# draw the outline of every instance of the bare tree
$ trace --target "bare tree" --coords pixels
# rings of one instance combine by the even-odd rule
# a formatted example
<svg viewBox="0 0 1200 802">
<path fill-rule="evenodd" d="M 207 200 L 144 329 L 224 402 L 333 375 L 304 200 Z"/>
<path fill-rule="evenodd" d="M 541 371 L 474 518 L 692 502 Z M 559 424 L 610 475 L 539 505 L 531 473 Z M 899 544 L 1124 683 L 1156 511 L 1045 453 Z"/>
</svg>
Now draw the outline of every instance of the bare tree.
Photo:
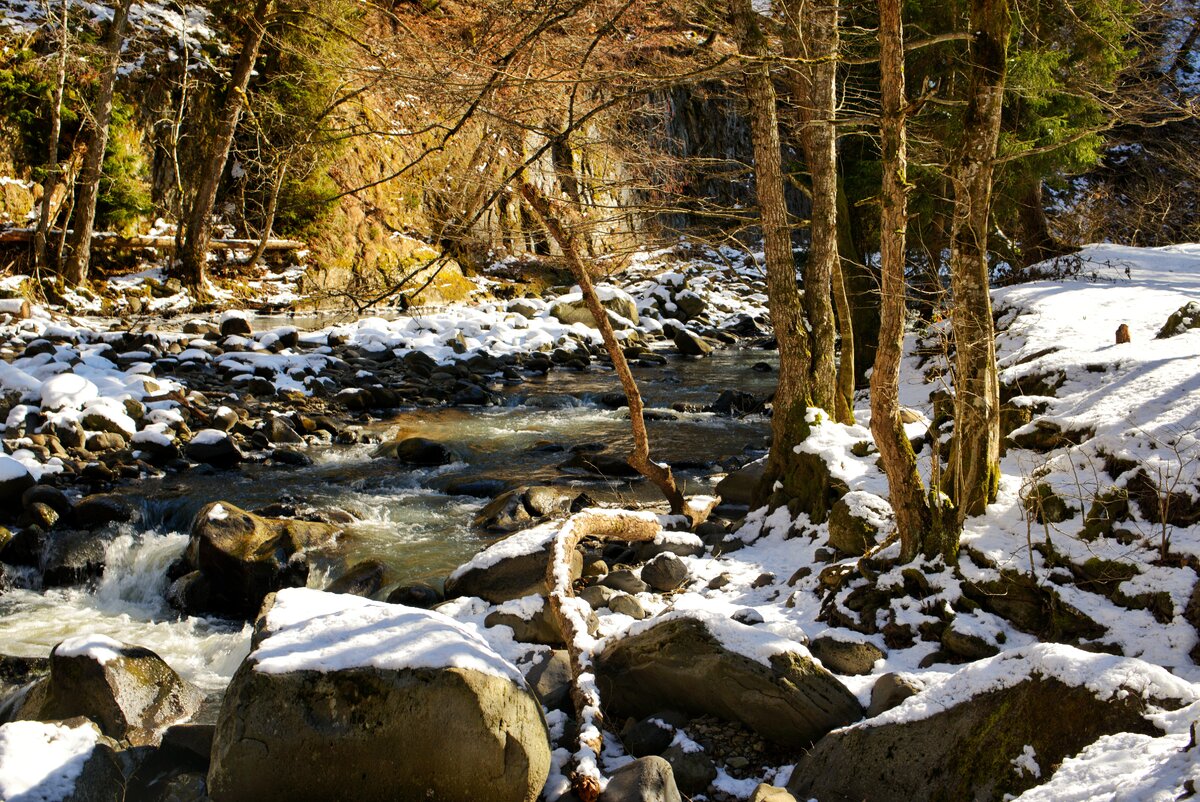
<svg viewBox="0 0 1200 802">
<path fill-rule="evenodd" d="M 63 166 L 60 161 L 59 153 L 62 123 L 62 112 L 70 45 L 69 18 L 69 0 L 62 0 L 61 15 L 58 21 L 58 48 L 55 65 L 54 87 L 50 102 L 50 129 L 46 145 L 46 177 L 44 181 L 37 226 L 34 238 L 34 267 L 40 269 L 47 267 L 47 247 L 49 231 L 58 210 L 54 208 L 53 197 L 62 180 Z M 54 19 L 51 7 L 47 4 L 47 19 Z"/>
</svg>

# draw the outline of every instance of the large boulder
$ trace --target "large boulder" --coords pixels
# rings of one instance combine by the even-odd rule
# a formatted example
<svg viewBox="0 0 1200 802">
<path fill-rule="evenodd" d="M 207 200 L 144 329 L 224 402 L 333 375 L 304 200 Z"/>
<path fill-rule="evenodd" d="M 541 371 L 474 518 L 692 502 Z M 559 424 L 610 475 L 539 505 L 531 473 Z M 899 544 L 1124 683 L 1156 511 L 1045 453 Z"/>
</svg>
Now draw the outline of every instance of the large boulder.
<svg viewBox="0 0 1200 802">
<path fill-rule="evenodd" d="M 279 589 L 304 585 L 308 575 L 307 550 L 329 544 L 336 536 L 340 527 L 324 523 L 260 517 L 226 502 L 214 502 L 203 507 L 194 518 L 185 561 L 194 574 L 179 580 L 189 586 L 187 594 L 175 587 L 172 595 L 188 613 L 210 613 L 246 619 L 256 616 L 266 595 Z"/>
<path fill-rule="evenodd" d="M 228 433 L 217 429 L 204 429 L 195 433 L 185 448 L 185 454 L 189 459 L 218 468 L 231 468 L 243 460 L 244 456 L 236 444 Z"/>
<path fill-rule="evenodd" d="M 262 618 L 255 648 L 236 673 L 228 689 L 217 722 L 208 781 L 209 794 L 217 802 L 272 799 L 439 800 L 446 802 L 534 802 L 550 770 L 549 738 L 541 708 L 519 671 L 463 626 L 439 613 L 304 589 L 290 589 L 279 592 Z"/>
<path fill-rule="evenodd" d="M 566 325 L 580 323 L 596 329 L 595 320 L 579 292 L 562 296 L 562 297 L 550 307 L 549 314 Z M 601 285 L 596 287 L 602 307 L 619 317 L 636 325 L 640 322 L 636 304 L 632 296 L 614 287 Z M 613 320 L 615 328 L 627 328 L 617 324 L 621 321 Z"/>
<path fill-rule="evenodd" d="M 750 506 L 753 502 L 754 495 L 761 482 L 766 466 L 766 460 L 761 458 L 727 474 L 716 486 L 715 493 L 727 504 Z"/>
<path fill-rule="evenodd" d="M 1158 706 L 1176 708 L 1200 698 L 1193 686 L 1172 676 L 1164 669 L 1136 660 L 1086 652 L 1059 644 L 1040 644 L 972 664 L 910 698 L 896 708 L 854 726 L 831 733 L 798 763 L 787 788 L 799 799 L 818 798 L 824 802 L 909 799 L 997 801 L 1030 788 L 1068 756 L 1075 754 L 1104 734 L 1119 732 L 1162 734 L 1146 717 Z M 1038 771 L 1018 769 L 1032 760 Z"/>
<path fill-rule="evenodd" d="M 47 721 L 84 716 L 95 722 L 106 736 L 137 746 L 158 744 L 166 727 L 190 718 L 200 706 L 204 694 L 182 678 L 153 651 L 119 642 L 105 636 L 92 634 L 68 639 L 55 646 L 50 655 L 50 673 L 30 687 L 22 702 L 16 706 L 12 718 Z"/>
<path fill-rule="evenodd" d="M 828 522 L 829 544 L 844 554 L 855 556 L 863 554 L 877 543 L 881 534 L 889 525 L 893 514 L 890 504 L 879 496 L 863 491 L 851 491 L 835 502 L 831 508 Z"/>
<path fill-rule="evenodd" d="M 854 696 L 842 683 L 809 656 L 803 645 L 712 613 L 670 613 L 634 627 L 627 636 L 606 644 L 595 660 L 597 683 L 608 708 L 617 715 L 646 716 L 668 707 L 695 714 L 707 714 L 742 723 L 765 738 L 790 748 L 806 748 L 833 729 L 859 720 L 863 710 Z"/>
<path fill-rule="evenodd" d="M 373 454 L 374 458 L 392 458 L 406 464 L 421 467 L 432 467 L 453 463 L 457 458 L 453 451 L 443 444 L 426 438 L 413 437 L 386 443 L 378 447 Z"/>
<path fill-rule="evenodd" d="M 124 777 L 112 743 L 102 735 L 93 723 L 81 717 L 59 722 L 18 721 L 0 725 L 0 799 L 15 802 L 121 802 L 126 799 Z"/>
<path fill-rule="evenodd" d="M 554 523 L 531 528 L 497 542 L 454 571 L 444 584 L 447 598 L 466 596 L 480 597 L 495 604 L 535 594 L 547 595 L 546 575 L 553 539 L 560 528 Z M 583 562 L 582 555 L 577 550 L 572 554 L 571 571 L 573 580 L 582 576 Z"/>
</svg>

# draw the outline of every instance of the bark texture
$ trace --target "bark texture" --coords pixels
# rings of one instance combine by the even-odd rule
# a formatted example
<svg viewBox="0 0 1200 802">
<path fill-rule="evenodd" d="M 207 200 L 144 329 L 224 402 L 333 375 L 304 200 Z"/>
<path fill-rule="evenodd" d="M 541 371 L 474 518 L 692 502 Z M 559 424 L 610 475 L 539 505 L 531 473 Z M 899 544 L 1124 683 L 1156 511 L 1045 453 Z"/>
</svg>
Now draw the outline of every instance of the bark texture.
<svg viewBox="0 0 1200 802">
<path fill-rule="evenodd" d="M 880 235 L 881 239 L 881 309 L 880 334 L 870 381 L 872 413 L 871 428 L 889 484 L 890 501 L 894 511 L 901 543 L 901 560 L 906 563 L 917 556 L 930 529 L 931 517 L 915 455 L 903 427 L 898 394 L 906 309 L 905 263 L 907 220 L 907 171 L 903 37 L 900 0 L 878 0 L 882 108 L 881 133 L 882 178 Z"/>
<path fill-rule="evenodd" d="M 955 430 L 948 479 L 957 514 L 956 528 L 960 528 L 966 517 L 982 514 L 997 492 L 999 473 L 999 400 L 992 310 L 990 301 L 987 239 L 989 229 L 991 196 L 1006 73 L 1006 56 L 1011 27 L 1011 11 L 1008 0 L 971 0 L 970 30 L 974 32 L 969 55 L 971 73 L 960 146 L 951 169 L 954 197 L 951 237 L 951 280 L 954 300 L 952 313 L 955 349 Z M 953 544 L 947 543 L 947 551 L 954 551 Z"/>
<path fill-rule="evenodd" d="M 89 268 L 92 236 L 103 163 L 108 140 L 116 78 L 132 0 L 121 0 L 116 7 L 103 41 L 104 63 L 93 117 L 91 133 L 83 163 L 75 208 L 74 225 L 68 257 L 62 271 L 64 280 L 69 285 L 76 286 L 86 282 Z"/>
<path fill-rule="evenodd" d="M 54 90 L 50 103 L 50 129 L 47 145 L 47 176 L 44 184 L 34 242 L 34 266 L 39 269 L 47 266 L 49 230 L 56 212 L 54 208 L 53 197 L 62 179 L 62 165 L 59 160 L 63 98 L 65 91 L 66 70 L 69 52 L 68 2 L 62 2 L 58 57 L 56 63 Z"/>
<path fill-rule="evenodd" d="M 247 20 L 243 36 L 242 47 L 215 128 L 196 180 L 196 188 L 189 211 L 183 243 L 179 256 L 179 278 L 201 296 L 207 277 L 207 259 L 212 232 L 212 213 L 220 180 L 224 172 L 228 156 L 245 103 L 246 90 L 257 59 L 271 11 L 272 0 L 257 0 L 252 16 Z"/>
</svg>

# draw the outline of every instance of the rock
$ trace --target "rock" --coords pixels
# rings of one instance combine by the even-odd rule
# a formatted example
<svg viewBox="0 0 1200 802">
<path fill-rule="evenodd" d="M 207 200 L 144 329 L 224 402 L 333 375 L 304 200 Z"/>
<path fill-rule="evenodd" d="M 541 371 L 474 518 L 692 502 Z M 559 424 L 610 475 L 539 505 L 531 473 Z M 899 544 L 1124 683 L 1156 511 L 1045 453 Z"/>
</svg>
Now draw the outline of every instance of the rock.
<svg viewBox="0 0 1200 802">
<path fill-rule="evenodd" d="M 158 744 L 164 728 L 189 718 L 199 707 L 204 694 L 177 675 L 157 654 L 145 648 L 128 645 L 100 635 L 84 635 L 61 642 L 51 651 L 49 675 L 33 685 L 14 715 L 15 719 L 53 720 L 84 716 L 94 721 L 106 736 L 138 746 Z"/>
<path fill-rule="evenodd" d="M 553 615 L 548 604 L 544 604 L 544 599 L 534 596 L 540 604 L 536 611 L 522 609 L 520 613 L 507 611 L 503 609 L 494 611 L 488 614 L 484 622 L 486 627 L 507 626 L 513 630 L 515 640 L 524 643 L 535 643 L 553 646 L 561 646 L 565 643 L 557 620 Z"/>
<path fill-rule="evenodd" d="M 1075 517 L 1076 509 L 1070 505 L 1046 483 L 1039 483 L 1030 490 L 1024 500 L 1024 505 L 1026 512 L 1032 514 L 1037 523 L 1060 523 Z"/>
<path fill-rule="evenodd" d="M 830 730 L 858 720 L 863 712 L 854 696 L 834 676 L 800 651 L 787 651 L 786 642 L 772 634 L 733 622 L 714 614 L 698 614 L 660 619 L 646 629 L 607 645 L 594 661 L 598 686 L 607 705 L 617 714 L 644 716 L 668 706 L 688 713 L 709 714 L 742 723 L 765 738 L 789 747 L 805 748 Z M 772 653 L 768 664 L 729 649 L 724 643 L 746 643 Z"/>
<path fill-rule="evenodd" d="M 81 584 L 101 576 L 105 567 L 106 551 L 110 539 L 86 530 L 60 530 L 52 531 L 47 537 L 40 558 L 39 566 L 45 587 L 57 587 Z"/>
<path fill-rule="evenodd" d="M 625 593 L 616 593 L 608 600 L 608 608 L 613 612 L 629 616 L 637 620 L 642 620 L 648 617 L 648 613 L 641 604 L 635 597 Z"/>
<path fill-rule="evenodd" d="M 60 488 L 39 484 L 30 488 L 23 494 L 22 503 L 27 508 L 35 503 L 41 503 L 53 509 L 60 518 L 68 516 L 72 510 L 72 503 L 65 493 Z"/>
<path fill-rule="evenodd" d="M 1123 323 L 1118 326 L 1115 335 L 1115 345 L 1126 344 L 1131 342 L 1129 326 Z M 1200 314 L 1200 308 L 1196 311 Z"/>
<path fill-rule="evenodd" d="M 202 508 L 193 521 L 186 559 L 188 567 L 201 572 L 208 587 L 207 607 L 200 609 L 187 608 L 187 612 L 197 613 L 204 612 L 252 620 L 257 615 L 266 595 L 285 587 L 303 586 L 307 578 L 308 567 L 304 554 L 305 550 L 329 544 L 340 530 L 336 526 L 322 523 L 261 517 L 224 502 L 213 502 Z"/>
<path fill-rule="evenodd" d="M 671 765 L 663 758 L 656 756 L 647 756 L 629 763 L 612 773 L 607 786 L 599 798 L 600 802 L 683 802 L 676 784 Z"/>
<path fill-rule="evenodd" d="M 863 675 L 870 674 L 877 660 L 885 658 L 886 654 L 882 649 L 867 641 L 847 641 L 828 636 L 821 636 L 812 640 L 808 647 L 811 653 L 833 672 L 844 675 Z"/>
<path fill-rule="evenodd" d="M 330 583 L 326 590 L 331 593 L 344 593 L 365 597 L 369 597 L 380 591 L 385 583 L 386 566 L 377 560 L 365 560 L 352 566 Z"/>
<path fill-rule="evenodd" d="M 497 496 L 477 514 L 473 526 L 491 531 L 506 532 L 516 531 L 544 517 L 568 511 L 577 493 L 549 487 L 533 487 L 521 486 Z"/>
<path fill-rule="evenodd" d="M 100 453 L 120 450 L 126 447 L 127 443 L 123 435 L 115 433 L 100 432 L 92 434 L 87 437 L 85 446 L 87 450 L 96 453 Z"/>
<path fill-rule="evenodd" d="M 628 754 L 634 757 L 643 757 L 651 755 L 661 755 L 672 743 L 675 733 L 675 728 L 657 715 L 644 718 L 628 727 L 621 734 L 621 739 Z"/>
<path fill-rule="evenodd" d="M 638 472 L 621 457 L 600 453 L 592 453 L 580 452 L 572 455 L 569 459 L 558 466 L 559 470 L 570 473 L 580 473 L 596 475 L 611 478 L 631 478 L 639 476 Z"/>
<path fill-rule="evenodd" d="M 295 449 L 287 448 L 277 448 L 272 450 L 269 455 L 271 460 L 276 463 L 296 467 L 306 467 L 313 464 L 313 460 L 306 454 Z"/>
<path fill-rule="evenodd" d="M 702 337 L 682 328 L 677 328 L 672 340 L 681 355 L 702 357 L 711 353 L 713 349 Z"/>
<path fill-rule="evenodd" d="M 909 676 L 889 672 L 879 677 L 872 687 L 870 706 L 867 711 L 867 717 L 874 717 L 901 704 L 904 700 L 920 692 L 922 685 Z"/>
<path fill-rule="evenodd" d="M 642 567 L 641 572 L 641 579 L 651 588 L 659 592 L 668 592 L 676 590 L 685 584 L 691 576 L 686 564 L 677 556 L 670 552 L 660 554 Z"/>
<path fill-rule="evenodd" d="M 237 336 L 247 337 L 252 336 L 253 332 L 252 326 L 247 318 L 236 314 L 228 314 L 220 321 L 219 328 L 220 337 Z"/>
<path fill-rule="evenodd" d="M 1155 336 L 1156 339 L 1164 339 L 1181 334 L 1191 329 L 1200 327 L 1200 302 L 1190 301 L 1171 314 L 1163 326 Z"/>
<path fill-rule="evenodd" d="M 766 460 L 758 460 L 726 475 L 716 486 L 715 493 L 722 499 L 722 503 L 749 506 L 753 503 L 753 498 L 765 472 Z"/>
<path fill-rule="evenodd" d="M 997 655 L 1000 650 L 998 646 L 978 634 L 964 630 L 957 619 L 949 624 L 942 632 L 941 641 L 942 645 L 947 652 L 969 660 L 978 660 Z"/>
<path fill-rule="evenodd" d="M 277 444 L 304 444 L 304 439 L 292 426 L 286 417 L 280 416 L 271 416 L 263 423 L 263 431 L 270 443 Z"/>
<path fill-rule="evenodd" d="M 724 390 L 710 408 L 712 412 L 720 415 L 735 416 L 743 416 L 757 413 L 763 411 L 763 403 L 750 393 L 732 390 Z"/>
<path fill-rule="evenodd" d="M 228 433 L 214 429 L 205 429 L 196 433 L 185 447 L 185 454 L 189 459 L 218 468 L 229 468 L 235 466 L 245 458 Z"/>
<path fill-rule="evenodd" d="M 522 532 L 500 541 L 451 574 L 445 585 L 446 597 L 476 596 L 496 604 L 534 594 L 545 595 L 548 591 L 546 585 L 546 571 L 550 556 L 550 539 L 555 533 L 539 529 Z M 582 571 L 583 556 L 577 550 L 573 553 L 571 567 L 572 579 L 580 578 Z"/>
<path fill-rule="evenodd" d="M 602 585 L 590 585 L 577 595 L 595 609 L 601 609 L 607 607 L 611 599 L 619 592 Z M 1197 621 L 1200 622 L 1200 615 L 1197 615 Z M 1196 606 L 1200 610 L 1200 603 Z M 1200 582 L 1196 584 L 1200 588 Z"/>
<path fill-rule="evenodd" d="M 1048 453 L 1068 445 L 1078 445 L 1094 437 L 1094 430 L 1088 428 L 1075 430 L 1063 430 L 1059 424 L 1039 418 L 1031 424 L 1024 426 L 1010 434 L 1007 439 L 1012 445 L 1040 453 Z"/>
<path fill-rule="evenodd" d="M 892 516 L 892 509 L 887 501 L 873 494 L 862 491 L 852 491 L 834 503 L 830 511 L 828 524 L 830 545 L 842 553 L 854 556 L 861 555 L 876 544 L 881 530 Z"/>
<path fill-rule="evenodd" d="M 690 796 L 704 793 L 717 775 L 715 763 L 702 751 L 686 751 L 682 746 L 671 746 L 663 752 L 662 756 L 671 766 L 676 783 L 680 791 Z"/>
<path fill-rule="evenodd" d="M 136 514 L 132 504 L 121 496 L 109 494 L 98 494 L 85 497 L 73 508 L 73 517 L 76 524 L 87 529 L 95 529 L 111 523 L 119 523 L 131 521 Z"/>
<path fill-rule="evenodd" d="M 18 510 L 23 494 L 37 483 L 26 467 L 11 456 L 5 455 L 0 455 L 0 503 L 8 510 Z"/>
<path fill-rule="evenodd" d="M 526 680 L 546 708 L 567 711 L 572 710 L 571 690 L 572 676 L 568 652 L 564 649 L 555 649 L 543 655 L 539 662 L 533 665 L 526 673 Z"/>
<path fill-rule="evenodd" d="M 371 455 L 376 458 L 384 457 L 391 458 L 410 465 L 425 467 L 439 466 L 452 463 L 457 459 L 456 455 L 445 445 L 429 439 L 418 437 L 413 437 L 398 441 L 383 444 Z"/>
<path fill-rule="evenodd" d="M 1057 644 L 1041 644 L 973 664 L 922 692 L 925 715 L 879 724 L 869 722 L 831 733 L 798 762 L 787 789 L 799 798 L 874 800 L 919 799 L 937 802 L 952 800 L 1000 800 L 1008 794 L 1017 795 L 1040 781 L 1029 774 L 1014 771 L 1013 761 L 1031 746 L 1044 773 L 1107 733 L 1130 732 L 1157 735 L 1160 731 L 1144 717 L 1150 705 L 1178 706 L 1183 701 L 1161 700 L 1155 688 L 1179 687 L 1166 671 L 1137 661 L 1092 654 Z M 1138 692 L 1118 692 L 1126 676 L 1139 676 Z M 1088 683 L 1099 689 L 1112 682 L 1111 691 L 1089 690 Z"/>
<path fill-rule="evenodd" d="M 765 783 L 760 783 L 754 790 L 750 798 L 749 802 L 797 802 L 796 798 L 784 788 L 769 785 Z"/>
<path fill-rule="evenodd" d="M 649 591 L 649 585 L 639 578 L 630 570 L 623 569 L 609 573 L 598 583 L 605 587 L 631 594 L 635 594 Z"/>
<path fill-rule="evenodd" d="M 386 602 L 393 604 L 398 604 L 425 609 L 429 609 L 444 601 L 443 597 L 436 589 L 429 585 L 419 583 L 410 585 L 402 585 L 391 591 L 387 597 Z"/>
<path fill-rule="evenodd" d="M 116 744 L 102 736 L 95 724 L 81 717 L 74 717 L 67 720 L 50 722 L 16 721 L 0 726 L 0 776 L 6 779 L 0 783 L 0 798 L 16 802 L 122 802 L 126 799 L 125 780 L 116 752 Z M 68 781 L 64 776 L 75 761 L 79 761 L 78 771 Z"/>
<path fill-rule="evenodd" d="M 582 298 L 577 294 L 562 297 L 550 307 L 549 314 L 564 324 L 582 323 L 596 329 L 595 320 Z M 601 285 L 596 287 L 597 293 L 600 297 L 602 307 L 636 325 L 640 322 L 635 300 L 624 291 L 611 287 Z M 614 321 L 614 327 L 619 329 L 628 328 L 624 325 L 619 325 L 619 321 Z"/>
<path fill-rule="evenodd" d="M 540 705 L 518 671 L 475 635 L 451 619 L 437 613 L 304 589 L 282 590 L 262 618 L 259 642 L 232 679 L 218 717 L 208 780 L 209 793 L 216 802 L 275 799 L 440 800 L 447 802 L 535 802 L 546 780 L 550 765 L 550 744 Z"/>
</svg>

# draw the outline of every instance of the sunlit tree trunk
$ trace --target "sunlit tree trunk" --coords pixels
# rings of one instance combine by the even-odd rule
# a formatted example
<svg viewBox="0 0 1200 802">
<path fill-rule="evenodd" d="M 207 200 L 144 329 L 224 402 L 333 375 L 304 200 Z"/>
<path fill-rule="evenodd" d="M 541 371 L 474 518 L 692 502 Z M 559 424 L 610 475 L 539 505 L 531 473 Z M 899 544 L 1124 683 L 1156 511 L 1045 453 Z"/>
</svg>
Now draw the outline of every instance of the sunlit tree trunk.
<svg viewBox="0 0 1200 802">
<path fill-rule="evenodd" d="M 54 89 L 50 103 L 50 128 L 47 144 L 46 176 L 40 205 L 38 222 L 34 238 L 34 266 L 39 269 L 45 268 L 47 264 L 49 230 L 57 210 L 53 209 L 53 197 L 62 179 L 63 166 L 59 158 L 63 101 L 65 89 L 66 70 L 69 53 L 68 0 L 63 0 L 59 30 L 59 49 L 56 63 Z"/>
</svg>

